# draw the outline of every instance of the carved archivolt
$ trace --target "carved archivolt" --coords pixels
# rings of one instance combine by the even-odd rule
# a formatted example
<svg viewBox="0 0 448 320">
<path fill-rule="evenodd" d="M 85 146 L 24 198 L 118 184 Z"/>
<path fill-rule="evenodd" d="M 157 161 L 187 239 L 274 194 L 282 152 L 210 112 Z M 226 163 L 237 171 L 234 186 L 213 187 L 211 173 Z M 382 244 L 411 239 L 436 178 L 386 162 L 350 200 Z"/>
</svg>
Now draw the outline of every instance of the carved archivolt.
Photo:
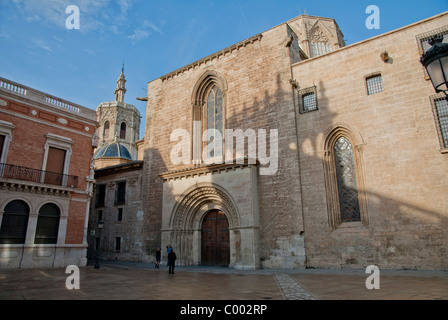
<svg viewBox="0 0 448 320">
<path fill-rule="evenodd" d="M 203 73 L 197 81 L 193 89 L 191 100 L 192 106 L 193 108 L 202 107 L 205 103 L 207 99 L 207 95 L 208 91 L 213 85 L 217 85 L 221 90 L 224 98 L 228 88 L 227 83 L 225 79 L 219 72 L 212 70 L 208 70 Z"/>
<path fill-rule="evenodd" d="M 173 230 L 195 230 L 200 229 L 202 219 L 206 212 L 212 209 L 222 210 L 226 215 L 229 221 L 229 228 L 239 225 L 239 217 L 236 206 L 230 195 L 220 187 L 213 184 L 209 185 L 195 186 L 193 190 L 189 189 L 181 196 L 180 200 L 174 208 L 171 217 L 170 225 Z"/>
</svg>

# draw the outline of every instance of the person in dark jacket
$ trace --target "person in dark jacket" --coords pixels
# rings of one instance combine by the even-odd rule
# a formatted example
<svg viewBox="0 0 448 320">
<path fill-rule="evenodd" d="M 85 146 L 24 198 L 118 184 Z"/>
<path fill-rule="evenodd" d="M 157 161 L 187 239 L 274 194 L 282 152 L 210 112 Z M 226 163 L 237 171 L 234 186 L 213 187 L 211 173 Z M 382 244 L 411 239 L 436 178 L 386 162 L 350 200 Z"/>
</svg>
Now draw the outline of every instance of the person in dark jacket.
<svg viewBox="0 0 448 320">
<path fill-rule="evenodd" d="M 156 251 L 156 261 L 155 268 L 159 268 L 161 257 L 161 250 L 159 247 Z"/>
<path fill-rule="evenodd" d="M 170 244 L 166 246 L 167 252 L 167 266 L 169 267 L 170 264 L 169 259 L 169 255 L 172 251 L 173 249 L 171 245 Z"/>
<path fill-rule="evenodd" d="M 173 250 L 168 254 L 169 266 L 169 274 L 174 274 L 175 262 L 177 258 L 175 252 Z"/>
</svg>

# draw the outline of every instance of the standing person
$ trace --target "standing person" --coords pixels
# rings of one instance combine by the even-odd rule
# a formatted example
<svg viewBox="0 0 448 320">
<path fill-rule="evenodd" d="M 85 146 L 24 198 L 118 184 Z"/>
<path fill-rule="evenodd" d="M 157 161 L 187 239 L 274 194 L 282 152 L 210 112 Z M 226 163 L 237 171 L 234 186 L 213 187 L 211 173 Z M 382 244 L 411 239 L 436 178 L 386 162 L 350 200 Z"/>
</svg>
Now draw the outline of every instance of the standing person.
<svg viewBox="0 0 448 320">
<path fill-rule="evenodd" d="M 161 256 L 161 249 L 159 248 L 157 248 L 156 253 L 156 261 L 155 268 L 159 268 Z"/>
<path fill-rule="evenodd" d="M 169 243 L 169 246 L 168 244 L 166 248 L 167 250 L 167 256 L 168 256 L 167 260 L 167 264 L 168 268 L 170 264 L 169 258 L 169 255 L 172 251 L 172 247 Z"/>
<path fill-rule="evenodd" d="M 169 253 L 168 257 L 169 261 L 169 272 L 170 274 L 174 274 L 175 262 L 177 258 L 175 252 L 173 250 Z"/>
</svg>

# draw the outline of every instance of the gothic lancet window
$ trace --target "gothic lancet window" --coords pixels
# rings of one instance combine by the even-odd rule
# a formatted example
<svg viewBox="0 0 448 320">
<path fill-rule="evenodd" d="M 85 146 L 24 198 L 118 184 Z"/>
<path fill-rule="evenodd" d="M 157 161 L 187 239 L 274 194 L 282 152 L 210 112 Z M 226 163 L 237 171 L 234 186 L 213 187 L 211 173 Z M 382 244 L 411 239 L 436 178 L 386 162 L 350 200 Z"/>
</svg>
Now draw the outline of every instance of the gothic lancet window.
<svg viewBox="0 0 448 320">
<path fill-rule="evenodd" d="M 310 43 L 310 51 L 311 57 L 315 57 L 323 54 L 328 53 L 332 51 L 331 45 L 327 42 L 317 41 L 313 41 L 311 42 Z"/>
<path fill-rule="evenodd" d="M 214 85 L 209 93 L 207 101 L 207 131 L 212 130 L 219 131 L 222 137 L 223 131 L 223 107 L 222 102 L 223 102 L 221 89 Z M 212 157 L 217 156 L 222 156 L 222 141 L 218 141 L 215 139 L 216 133 L 208 137 L 209 144 L 206 146 L 211 150 L 208 150 L 208 154 Z"/>
<path fill-rule="evenodd" d="M 208 70 L 202 74 L 194 86 L 192 94 L 192 108 L 193 114 L 192 133 L 192 159 L 194 164 L 209 163 L 218 163 L 222 161 L 225 142 L 224 134 L 226 117 L 226 102 L 227 84 L 225 78 L 217 72 L 212 70 Z"/>
<path fill-rule="evenodd" d="M 332 51 L 332 47 L 328 38 L 320 28 L 316 28 L 310 33 L 312 34 L 310 38 L 310 53 L 311 57 L 315 57 Z"/>
<path fill-rule="evenodd" d="M 349 140 L 342 136 L 335 142 L 334 153 L 339 200 L 341 219 L 342 222 L 360 221 L 360 210 L 358 198 L 358 193 L 356 177 L 356 173 L 352 146 Z"/>
<path fill-rule="evenodd" d="M 368 217 L 362 165 L 362 151 L 364 147 L 361 136 L 354 133 L 346 127 L 338 125 L 327 133 L 324 146 L 323 160 L 325 177 L 325 184 L 327 199 L 327 208 L 329 216 L 329 224 L 332 230 L 337 229 L 340 225 L 357 227 L 361 226 L 368 227 Z"/>
</svg>

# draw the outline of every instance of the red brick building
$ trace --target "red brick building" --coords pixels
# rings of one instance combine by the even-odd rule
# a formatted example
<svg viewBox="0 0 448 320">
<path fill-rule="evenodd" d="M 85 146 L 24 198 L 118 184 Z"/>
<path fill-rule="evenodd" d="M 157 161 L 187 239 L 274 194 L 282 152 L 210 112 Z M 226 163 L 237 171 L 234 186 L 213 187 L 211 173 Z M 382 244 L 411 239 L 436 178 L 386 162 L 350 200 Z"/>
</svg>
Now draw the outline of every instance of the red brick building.
<svg viewBox="0 0 448 320">
<path fill-rule="evenodd" d="M 70 265 L 85 265 L 87 242 L 86 233 L 93 178 L 93 150 L 96 145 L 96 112 L 92 110 L 8 80 L 0 77 L 0 268 L 60 267 Z"/>
</svg>

